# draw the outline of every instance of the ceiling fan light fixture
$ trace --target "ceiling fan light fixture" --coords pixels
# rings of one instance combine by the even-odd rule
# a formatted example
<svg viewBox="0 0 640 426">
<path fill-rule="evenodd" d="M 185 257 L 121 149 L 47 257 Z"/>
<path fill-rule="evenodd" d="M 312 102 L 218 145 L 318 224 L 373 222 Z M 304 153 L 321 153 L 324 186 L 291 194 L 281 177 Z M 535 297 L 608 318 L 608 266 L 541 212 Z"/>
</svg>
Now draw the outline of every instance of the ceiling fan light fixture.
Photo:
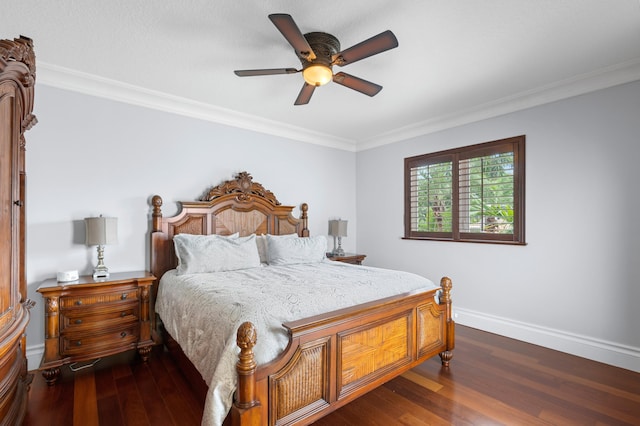
<svg viewBox="0 0 640 426">
<path fill-rule="evenodd" d="M 315 64 L 307 67 L 302 71 L 303 77 L 306 82 L 311 85 L 316 86 L 321 86 L 326 84 L 331 81 L 333 77 L 333 73 L 330 67 L 320 64 Z"/>
</svg>

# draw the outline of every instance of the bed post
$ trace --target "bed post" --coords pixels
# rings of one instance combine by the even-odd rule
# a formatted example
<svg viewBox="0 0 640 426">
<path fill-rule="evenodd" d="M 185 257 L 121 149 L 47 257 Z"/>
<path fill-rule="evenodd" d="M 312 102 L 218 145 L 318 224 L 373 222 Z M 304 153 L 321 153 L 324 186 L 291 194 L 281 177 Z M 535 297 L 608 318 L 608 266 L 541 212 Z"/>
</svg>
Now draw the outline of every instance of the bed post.
<svg viewBox="0 0 640 426">
<path fill-rule="evenodd" d="M 152 209 L 152 228 L 150 244 L 151 244 L 150 267 L 150 272 L 156 276 L 158 280 L 159 280 L 166 270 L 167 257 L 166 250 L 167 240 L 166 236 L 162 231 L 162 212 L 161 208 L 163 203 L 162 198 L 158 195 L 154 195 L 151 200 Z"/>
<path fill-rule="evenodd" d="M 238 386 L 235 400 L 231 409 L 231 418 L 233 426 L 241 426 L 253 425 L 258 426 L 262 424 L 260 403 L 256 398 L 256 381 L 255 374 L 257 366 L 254 357 L 253 348 L 256 344 L 257 336 L 255 326 L 250 322 L 245 322 L 239 326 L 237 334 L 237 344 L 240 349 L 239 360 L 236 365 L 236 369 L 238 377 Z"/>
<path fill-rule="evenodd" d="M 154 342 L 159 343 L 163 342 L 161 327 L 161 321 L 159 317 L 155 312 L 155 301 L 157 293 L 158 282 L 162 275 L 165 271 L 161 265 L 166 264 L 166 250 L 160 248 L 166 246 L 165 237 L 161 231 L 162 213 L 161 207 L 163 203 L 162 198 L 158 195 L 154 195 L 151 200 L 151 204 L 153 208 L 152 213 L 152 229 L 150 243 L 151 247 L 150 260 L 150 271 L 156 276 L 156 280 L 152 288 L 150 298 L 150 307 L 152 326 L 151 338 Z"/>
<path fill-rule="evenodd" d="M 309 237 L 308 220 L 308 214 L 307 216 L 308 208 L 308 204 L 304 202 L 301 206 L 301 214 L 300 221 L 301 219 L 302 229 L 300 235 L 302 237 Z"/>
<path fill-rule="evenodd" d="M 152 217 L 152 232 L 156 232 L 162 230 L 160 225 L 162 218 L 162 214 L 161 207 L 163 203 L 162 198 L 158 195 L 154 195 L 152 198 L 152 204 L 153 208 Z"/>
<path fill-rule="evenodd" d="M 452 302 L 450 293 L 452 288 L 452 284 L 451 279 L 447 277 L 443 277 L 440 283 L 442 290 L 440 298 L 440 303 L 444 305 L 446 310 L 446 350 L 439 354 L 443 366 L 448 367 L 449 363 L 453 356 L 453 350 L 455 346 L 455 324 L 452 318 Z"/>
</svg>

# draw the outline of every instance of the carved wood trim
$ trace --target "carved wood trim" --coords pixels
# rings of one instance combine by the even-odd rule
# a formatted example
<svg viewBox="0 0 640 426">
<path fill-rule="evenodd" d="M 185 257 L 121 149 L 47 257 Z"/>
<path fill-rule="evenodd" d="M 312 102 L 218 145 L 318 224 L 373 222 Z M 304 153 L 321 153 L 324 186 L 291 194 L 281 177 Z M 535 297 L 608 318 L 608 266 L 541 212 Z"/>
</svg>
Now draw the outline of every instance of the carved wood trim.
<svg viewBox="0 0 640 426">
<path fill-rule="evenodd" d="M 254 182 L 252 177 L 248 172 L 244 171 L 237 174 L 234 180 L 229 180 L 210 189 L 199 199 L 202 201 L 211 201 L 218 197 L 230 194 L 236 194 L 236 199 L 240 202 L 251 202 L 254 196 L 262 198 L 276 206 L 281 204 L 276 198 L 274 194 L 270 191 L 265 189 L 260 183 Z"/>
<path fill-rule="evenodd" d="M 0 73 L 4 73 L 3 79 L 14 79 L 21 84 L 20 91 L 21 97 L 19 100 L 21 107 L 22 115 L 20 119 L 21 132 L 20 137 L 20 149 L 24 150 L 26 142 L 23 134 L 37 123 L 36 115 L 32 115 L 34 99 L 34 90 L 36 75 L 36 66 L 35 53 L 33 49 L 33 41 L 27 37 L 21 36 L 13 40 L 0 40 Z"/>
<path fill-rule="evenodd" d="M 33 48 L 33 42 L 29 37 L 21 36 L 12 41 L 10 40 L 0 40 L 0 71 L 2 71 L 9 61 L 14 61 L 24 63 L 29 70 L 29 77 L 31 77 L 26 84 L 23 80 L 23 85 L 28 86 L 34 83 L 36 66 L 35 55 Z"/>
</svg>

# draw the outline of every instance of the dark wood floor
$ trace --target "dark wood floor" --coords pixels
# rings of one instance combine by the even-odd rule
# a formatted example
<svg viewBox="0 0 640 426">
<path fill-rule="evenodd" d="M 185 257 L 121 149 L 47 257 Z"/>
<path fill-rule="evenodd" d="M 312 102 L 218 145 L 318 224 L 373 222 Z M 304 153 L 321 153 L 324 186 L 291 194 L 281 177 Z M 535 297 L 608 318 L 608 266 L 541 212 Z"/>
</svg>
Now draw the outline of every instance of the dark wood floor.
<svg viewBox="0 0 640 426">
<path fill-rule="evenodd" d="M 443 369 L 437 359 L 430 360 L 315 423 L 321 426 L 352 425 L 540 425 L 640 425 L 640 374 L 606 365 L 462 326 L 457 326 L 456 350 L 450 369 Z M 147 365 L 135 359 L 105 359 L 98 366 L 73 374 L 65 373 L 57 386 L 47 387 L 41 375 L 36 373 L 31 389 L 25 426 L 44 425 L 106 426 L 119 425 L 199 425 L 204 402 L 198 401 L 168 355 L 156 349 Z"/>
</svg>

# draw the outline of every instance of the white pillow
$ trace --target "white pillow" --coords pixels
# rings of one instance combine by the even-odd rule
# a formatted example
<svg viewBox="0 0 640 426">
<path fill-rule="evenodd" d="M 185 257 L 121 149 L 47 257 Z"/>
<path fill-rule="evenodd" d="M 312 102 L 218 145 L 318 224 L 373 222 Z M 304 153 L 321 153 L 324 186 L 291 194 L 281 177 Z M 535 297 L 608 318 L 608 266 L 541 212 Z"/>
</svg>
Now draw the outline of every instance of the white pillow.
<svg viewBox="0 0 640 426">
<path fill-rule="evenodd" d="M 254 234 L 244 238 L 236 236 L 231 238 L 214 235 L 201 235 L 179 234 L 174 237 L 174 246 L 178 260 L 177 275 L 185 274 L 226 271 L 251 268 L 261 266 Z"/>
<path fill-rule="evenodd" d="M 274 265 L 280 265 L 321 262 L 325 257 L 327 246 L 327 241 L 325 236 L 304 237 L 296 238 L 278 238 L 267 234 L 267 240 L 269 264 Z"/>
<path fill-rule="evenodd" d="M 266 235 L 258 235 L 256 238 L 256 242 L 261 263 L 268 263 L 268 254 L 267 239 Z M 279 238 L 296 238 L 299 236 L 295 234 L 273 235 L 270 237 Z"/>
</svg>

